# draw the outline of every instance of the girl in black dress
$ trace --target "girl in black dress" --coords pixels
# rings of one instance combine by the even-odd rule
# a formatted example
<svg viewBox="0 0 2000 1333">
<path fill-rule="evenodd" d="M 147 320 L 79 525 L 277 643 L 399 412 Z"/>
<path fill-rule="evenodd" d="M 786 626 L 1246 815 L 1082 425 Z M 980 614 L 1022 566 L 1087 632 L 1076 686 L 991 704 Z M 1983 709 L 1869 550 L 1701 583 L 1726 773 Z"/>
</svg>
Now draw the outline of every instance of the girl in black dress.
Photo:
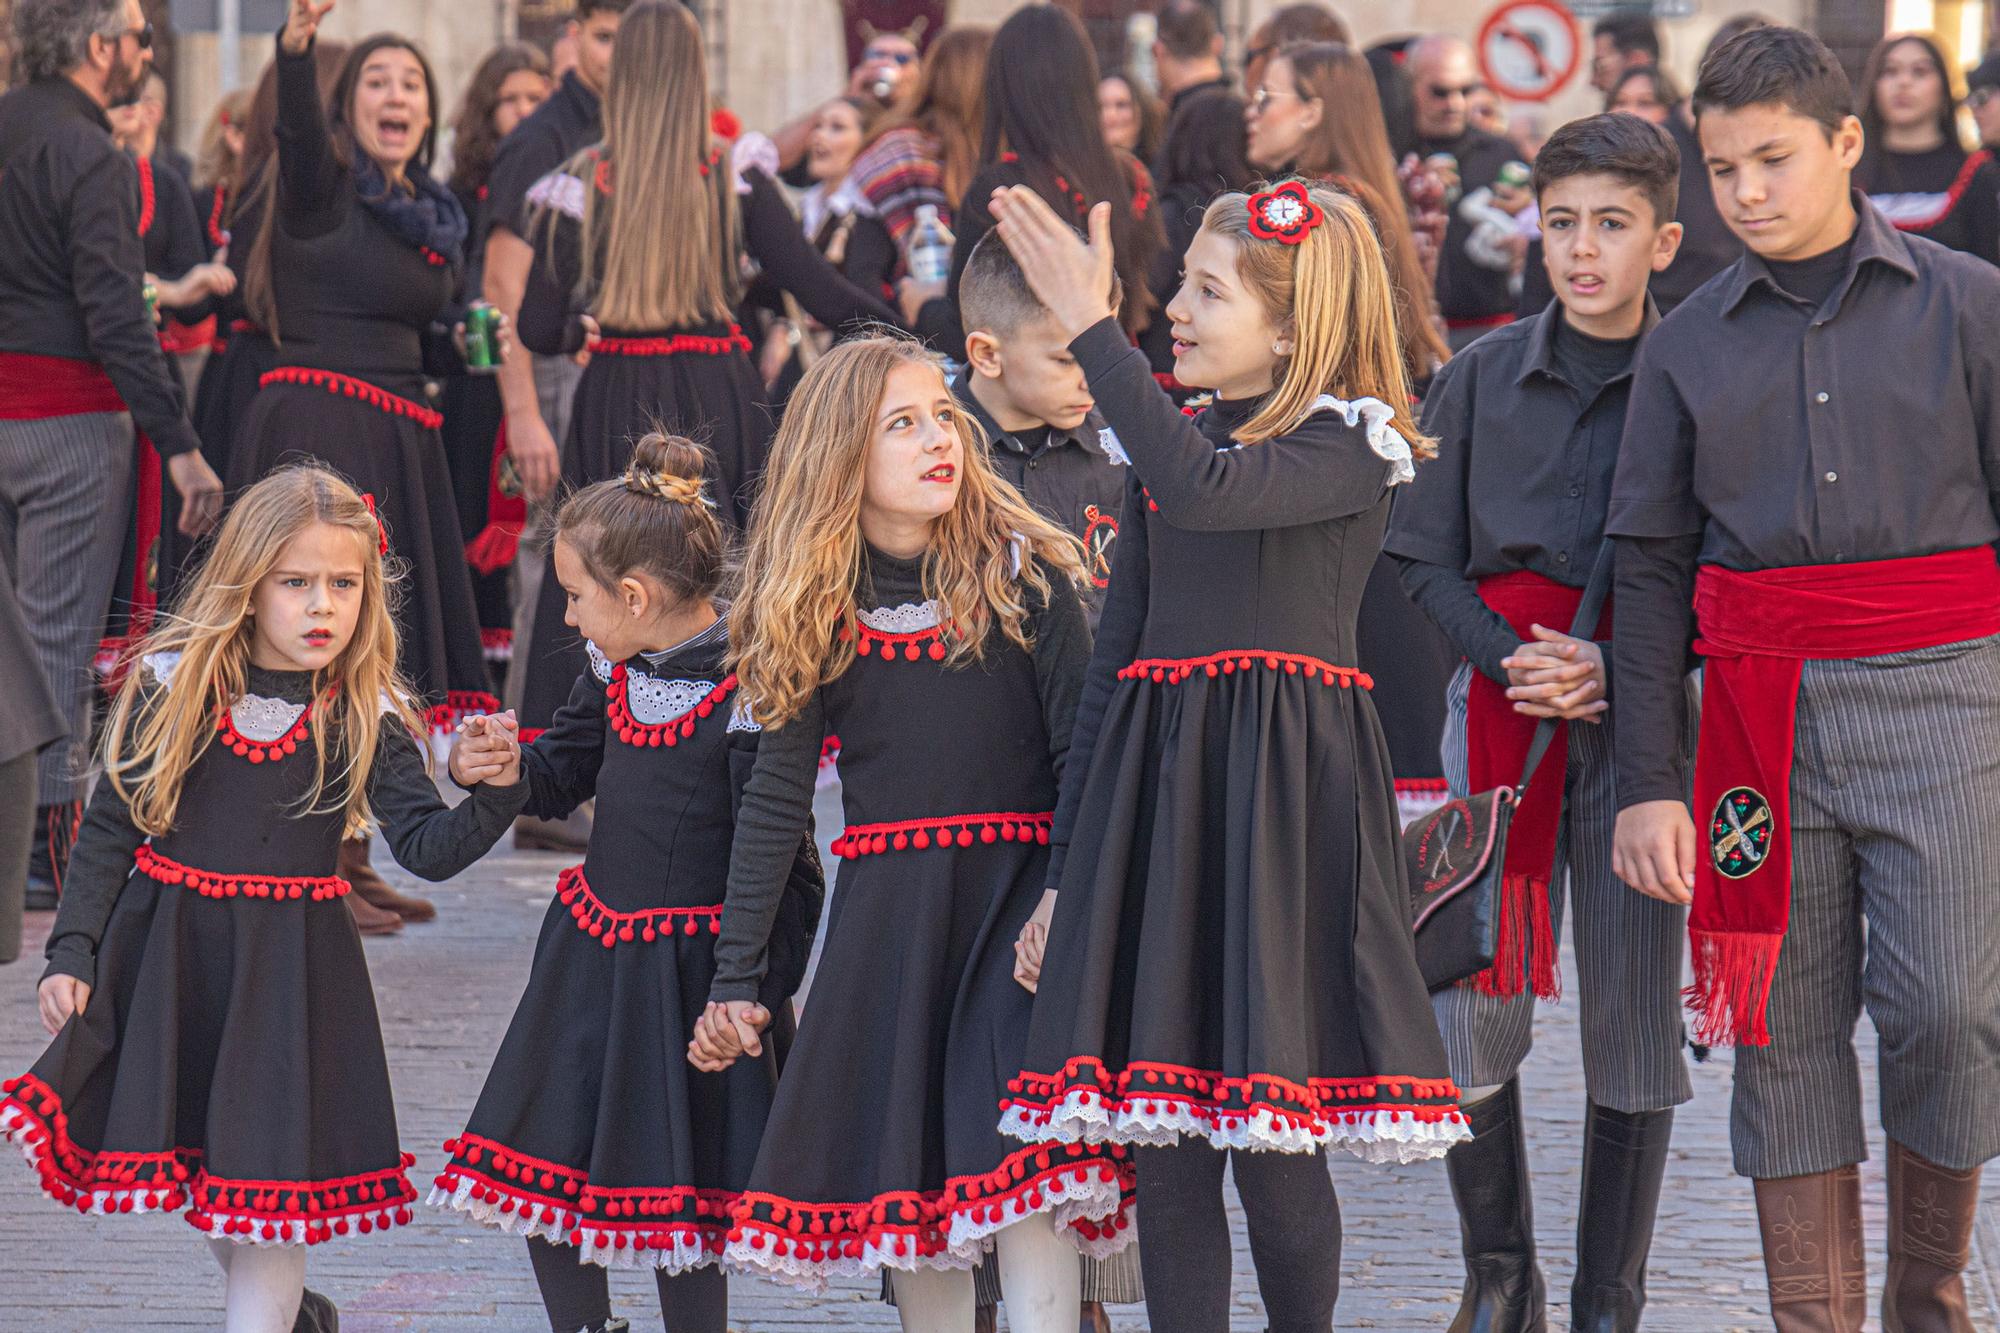
<svg viewBox="0 0 2000 1333">
<path fill-rule="evenodd" d="M 1863 72 L 1863 104 L 1859 113 L 1865 131 L 1864 148 L 1853 181 L 1896 227 L 2000 265 L 2000 166 L 1985 148 L 1968 154 L 1961 144 L 1954 101 L 1944 56 L 1931 37 L 1909 34 L 1884 38 L 1871 52 Z"/>
<path fill-rule="evenodd" d="M 1001 482 L 933 360 L 914 342 L 874 337 L 837 346 L 808 371 L 787 407 L 753 523 L 732 651 L 747 706 L 765 730 L 737 820 L 711 999 L 689 1053 L 698 1069 L 723 1068 L 740 1049 L 757 1055 L 770 1014 L 765 978 L 780 956 L 767 946 L 797 840 L 808 824 L 822 737 L 838 733 L 846 827 L 832 847 L 845 860 L 813 989 L 724 1258 L 763 1275 L 816 1287 L 832 1275 L 890 1271 L 906 1328 L 971 1329 L 974 1262 L 995 1247 L 1012 1329 L 1069 1333 L 1079 1325 L 1078 1257 L 1050 1221 L 1086 1248 L 1117 1243 L 1122 1163 L 1095 1150 L 1009 1146 L 995 1131 L 991 1107 L 1018 1065 L 1032 1000 L 1012 978 L 1012 944 L 1034 907 L 1047 866 L 1047 830 L 1086 654 L 1079 546 Z"/>
<path fill-rule="evenodd" d="M 605 139 L 533 186 L 535 261 L 521 313 L 523 343 L 546 356 L 589 348 L 590 360 L 575 394 L 562 460 L 563 483 L 573 489 L 621 474 L 634 441 L 657 425 L 702 441 L 717 459 L 711 496 L 725 520 L 738 525 L 747 510 L 748 488 L 761 470 L 773 421 L 745 333 L 732 321 L 745 252 L 822 324 L 837 331 L 863 321 L 893 322 L 894 313 L 841 278 L 804 236 L 776 184 L 759 168 L 739 174 L 713 143 L 703 37 L 688 7 L 666 0 L 646 0 L 625 11 L 604 102 Z M 525 728 L 544 728 L 585 664 L 581 638 L 562 632 L 564 605 L 560 583 L 544 573 L 520 712 Z"/>
<path fill-rule="evenodd" d="M 530 815 L 558 818 L 594 795 L 598 806 L 585 863 L 560 875 L 525 991 L 464 1134 L 444 1145 L 451 1156 L 431 1200 L 525 1237 L 555 1333 L 601 1329 L 610 1319 L 607 1267 L 652 1267 L 667 1325 L 678 1333 L 723 1333 L 728 1291 L 717 1262 L 753 1163 L 777 1081 L 775 1050 L 719 1073 L 694 1073 L 678 1058 L 708 997 L 737 801 L 757 753 L 758 731 L 736 699 L 737 678 L 726 671 L 728 609 L 715 600 L 725 571 L 727 532 L 707 498 L 702 451 L 689 442 L 652 434 L 639 442 L 623 477 L 594 484 L 566 501 L 555 522 L 555 562 L 573 625 L 588 639 L 590 663 L 550 728 L 523 752 Z M 802 979 L 824 888 L 815 849 L 797 838 L 762 1006 L 779 1015 Z"/>
<path fill-rule="evenodd" d="M 229 1333 L 290 1330 L 301 1300 L 305 1246 L 409 1222 L 411 1157 L 401 1152 L 373 990 L 335 861 L 340 840 L 379 821 L 403 866 L 432 880 L 456 875 L 501 836 L 526 794 L 505 744 L 465 775 L 479 783 L 462 805 L 445 808 L 426 769 L 425 720 L 398 677 L 384 534 L 365 499 L 324 468 L 295 466 L 259 482 L 232 507 L 176 618 L 140 646 L 107 720 L 103 777 L 89 804 L 48 948 L 39 1002 L 54 1042 L 29 1073 L 0 1085 L 0 1132 L 20 1145 L 53 1201 L 93 1216 L 177 1210 L 209 1239 L 226 1274 Z"/>
<path fill-rule="evenodd" d="M 1030 190 L 995 195 L 998 223 L 1037 295 L 1074 338 L 1069 345 L 1133 464 L 1124 525 L 1054 829 L 1048 893 L 1022 938 L 1022 968 L 1041 982 L 1027 1054 L 1001 1127 L 1029 1144 L 1135 1144 L 1148 1309 L 1154 1330 L 1214 1330 L 1228 1322 L 1230 1256 L 1220 1188 L 1225 1153 L 1245 1204 L 1270 1327 L 1295 1333 L 1329 1329 L 1338 1281 L 1338 1212 L 1322 1149 L 1399 1162 L 1441 1155 L 1467 1133 L 1414 953 L 1387 749 L 1354 657 L 1357 605 L 1381 544 L 1392 485 L 1411 476 L 1413 451 L 1430 448 L 1411 421 L 1388 276 L 1370 219 L 1352 196 L 1291 180 L 1269 193 L 1215 200 L 1186 256 L 1186 282 L 1170 304 L 1181 381 L 1216 391 L 1216 401 L 1190 422 L 1153 383 L 1143 356 L 1126 343 L 1102 295 L 1111 265 L 1108 219 L 1094 210 L 1089 247 Z"/>
<path fill-rule="evenodd" d="M 467 220 L 453 195 L 428 175 L 436 115 L 435 82 L 420 52 L 404 38 L 379 33 L 350 50 L 327 106 L 318 96 L 311 50 L 318 24 L 334 4 L 295 0 L 277 42 L 278 148 L 248 263 L 247 300 L 254 319 L 277 332 L 278 366 L 265 374 L 231 461 L 231 485 L 241 487 L 298 454 L 318 457 L 376 497 L 386 525 L 410 566 L 410 581 L 397 612 L 404 646 L 400 668 L 432 710 L 433 725 L 447 732 L 460 715 L 494 709 L 440 435 L 441 414 L 426 402 L 425 377 L 458 368 L 449 331 L 437 322 L 452 300 L 465 252 Z"/>
</svg>

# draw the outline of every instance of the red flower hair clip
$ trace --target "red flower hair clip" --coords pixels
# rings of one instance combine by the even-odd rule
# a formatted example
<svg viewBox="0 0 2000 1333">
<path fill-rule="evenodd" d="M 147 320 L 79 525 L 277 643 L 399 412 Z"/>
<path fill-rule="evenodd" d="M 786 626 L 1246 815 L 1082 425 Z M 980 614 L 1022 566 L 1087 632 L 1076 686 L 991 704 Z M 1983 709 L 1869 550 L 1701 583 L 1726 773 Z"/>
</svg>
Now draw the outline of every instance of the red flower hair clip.
<svg viewBox="0 0 2000 1333">
<path fill-rule="evenodd" d="M 1255 237 L 1296 246 L 1304 241 L 1309 232 L 1324 220 L 1323 210 L 1312 201 L 1304 182 L 1289 179 L 1270 191 L 1252 195 L 1248 201 L 1249 231 Z"/>
<path fill-rule="evenodd" d="M 371 516 L 376 520 L 379 538 L 378 553 L 383 556 L 388 555 L 390 547 L 386 528 L 379 514 L 374 496 L 370 493 L 363 492 L 360 497 Z"/>
<path fill-rule="evenodd" d="M 725 107 L 718 107 L 711 112 L 710 124 L 711 132 L 717 137 L 727 140 L 734 140 L 742 134 L 741 120 L 735 113 Z"/>
</svg>

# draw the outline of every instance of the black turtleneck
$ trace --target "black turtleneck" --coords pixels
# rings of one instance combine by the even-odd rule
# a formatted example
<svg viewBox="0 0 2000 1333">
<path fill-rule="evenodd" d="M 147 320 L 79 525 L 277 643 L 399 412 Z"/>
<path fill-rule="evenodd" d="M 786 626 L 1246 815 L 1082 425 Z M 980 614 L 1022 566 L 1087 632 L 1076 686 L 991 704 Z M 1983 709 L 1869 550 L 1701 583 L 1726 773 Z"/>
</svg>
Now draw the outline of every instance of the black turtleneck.
<svg viewBox="0 0 2000 1333">
<path fill-rule="evenodd" d="M 1786 293 L 1817 310 L 1824 305 L 1847 271 L 1855 248 L 1855 234 L 1851 234 L 1844 243 L 1820 254 L 1796 261 L 1764 261 L 1773 278 Z"/>
</svg>

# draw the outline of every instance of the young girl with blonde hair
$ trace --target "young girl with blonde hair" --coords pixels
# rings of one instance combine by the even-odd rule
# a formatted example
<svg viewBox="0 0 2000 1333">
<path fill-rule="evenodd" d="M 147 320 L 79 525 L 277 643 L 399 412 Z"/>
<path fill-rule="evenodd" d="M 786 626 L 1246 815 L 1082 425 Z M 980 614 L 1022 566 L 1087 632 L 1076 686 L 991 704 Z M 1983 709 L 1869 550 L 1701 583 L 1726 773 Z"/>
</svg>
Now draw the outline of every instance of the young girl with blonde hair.
<svg viewBox="0 0 2000 1333">
<path fill-rule="evenodd" d="M 1051 1221 L 1088 1247 L 1116 1235 L 1122 1188 L 1118 1162 L 1005 1144 L 991 1113 L 1020 1057 L 1032 999 L 1012 978 L 1012 945 L 1034 907 L 1046 869 L 1048 828 L 1087 652 L 1079 547 L 995 474 L 971 419 L 960 414 L 935 360 L 913 341 L 876 337 L 836 347 L 801 379 L 777 438 L 751 534 L 733 652 L 743 696 L 764 734 L 739 815 L 709 1003 L 689 1056 L 708 1069 L 761 1046 L 766 945 L 792 852 L 808 821 L 822 736 L 839 734 L 845 827 L 832 846 L 845 861 L 810 1003 L 789 1055 L 752 1180 L 736 1208 L 727 1261 L 795 1283 L 890 1269 L 901 1316 L 909 1329 L 972 1328 L 972 1264 L 995 1247 L 1011 1328 L 1066 1333 L 1079 1326 L 1079 1258 Z"/>
<path fill-rule="evenodd" d="M 1414 953 L 1388 752 L 1354 656 L 1357 604 L 1382 542 L 1391 490 L 1431 448 L 1411 419 L 1390 281 L 1370 219 L 1351 195 L 1294 180 L 1259 195 L 1226 194 L 1211 204 L 1185 257 L 1185 282 L 1170 303 L 1179 381 L 1216 395 L 1195 420 L 1184 418 L 1121 333 L 1103 296 L 1111 264 L 1108 220 L 1094 211 L 1087 245 L 1030 190 L 996 192 L 991 206 L 1034 291 L 1064 329 L 1101 409 L 1132 459 L 1124 525 L 1053 828 L 1047 895 L 1021 939 L 1021 971 L 1040 985 L 1027 1057 L 1002 1109 L 1004 1133 L 1045 1149 L 1101 1143 L 1134 1145 L 1149 1316 L 1159 1333 L 1218 1329 L 1229 1321 L 1230 1245 L 1220 1189 L 1226 1150 L 1246 1210 L 1269 1327 L 1287 1333 L 1329 1329 L 1338 1285 L 1339 1214 L 1322 1150 L 1336 1145 L 1374 1161 L 1438 1157 L 1467 1134 Z"/>
<path fill-rule="evenodd" d="M 467 767 L 471 799 L 446 809 L 426 770 L 425 720 L 398 674 L 385 541 L 370 504 L 327 469 L 285 468 L 252 487 L 234 504 L 179 610 L 137 648 L 107 722 L 102 777 L 87 809 L 40 985 L 42 1018 L 56 1039 L 30 1072 L 3 1085 L 0 1132 L 21 1146 L 52 1200 L 94 1215 L 179 1210 L 208 1238 L 226 1274 L 227 1333 L 288 1331 L 301 1305 L 305 1246 L 409 1222 L 411 1156 L 401 1153 L 373 990 L 336 861 L 340 840 L 379 823 L 400 863 L 430 880 L 454 876 L 492 846 L 522 802 L 516 757 L 503 740 Z"/>
</svg>

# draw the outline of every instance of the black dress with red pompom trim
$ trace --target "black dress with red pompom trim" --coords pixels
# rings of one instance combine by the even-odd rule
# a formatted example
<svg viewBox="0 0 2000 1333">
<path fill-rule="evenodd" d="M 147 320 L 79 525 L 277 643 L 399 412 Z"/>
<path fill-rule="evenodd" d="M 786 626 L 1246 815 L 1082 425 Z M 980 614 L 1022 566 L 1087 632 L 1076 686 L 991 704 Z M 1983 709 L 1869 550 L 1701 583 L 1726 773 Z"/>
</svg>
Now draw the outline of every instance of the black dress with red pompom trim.
<svg viewBox="0 0 2000 1333">
<path fill-rule="evenodd" d="M 1338 1147 L 1370 1160 L 1406 1161 L 1441 1155 L 1467 1132 L 1414 954 L 1387 748 L 1368 695 L 1373 680 L 1354 665 L 1357 611 L 1383 536 L 1400 437 L 1389 439 L 1381 403 L 1326 400 L 1290 435 L 1248 446 L 1230 438 L 1255 404 L 1216 405 L 1188 424 L 1120 351 L 1113 379 L 1098 369 L 1091 382 L 1121 438 L 1135 443 L 1127 514 L 1057 823 L 1059 890 L 1025 1064 L 1001 1106 L 1003 1131 L 1025 1142 L 1169 1145 L 1189 1137 L 1223 1148 L 1308 1152 Z"/>
<path fill-rule="evenodd" d="M 594 796 L 597 806 L 585 862 L 562 873 L 537 944 L 527 986 L 463 1134 L 445 1144 L 450 1157 L 429 1199 L 500 1229 L 576 1246 L 580 1262 L 679 1271 L 716 1260 L 725 1244 L 729 1211 L 749 1180 L 789 1033 L 789 995 L 801 982 L 825 887 L 811 839 L 801 844 L 778 928 L 764 1003 L 778 1018 L 761 1058 L 741 1060 L 722 1074 L 695 1070 L 684 1057 L 710 986 L 738 795 L 754 760 L 759 733 L 737 706 L 735 678 L 725 672 L 726 620 L 669 653 L 611 664 L 596 653 L 554 723 L 524 751 L 532 815 L 555 818 Z"/>
<path fill-rule="evenodd" d="M 52 971 L 93 982 L 89 1005 L 66 1024 L 30 1072 L 3 1085 L 0 1136 L 15 1140 L 54 1201 L 92 1215 L 180 1210 L 205 1235 L 252 1244 L 308 1244 L 407 1224 L 416 1194 L 405 1174 L 415 1159 L 401 1151 L 383 1044 L 363 949 L 335 869 L 344 816 L 339 808 L 299 813 L 312 786 L 322 721 L 335 706 L 333 695 L 312 699 L 310 675 L 251 670 L 250 692 L 219 719 L 217 734 L 190 767 L 171 832 L 147 841 L 108 781 L 95 790 L 51 944 Z M 436 879 L 455 873 L 504 833 L 520 803 L 518 790 L 482 788 L 454 810 L 439 802 L 417 741 L 386 714 L 370 786 L 371 805 L 405 866 Z"/>
<path fill-rule="evenodd" d="M 1056 779 L 1036 660 L 995 631 L 980 663 L 948 663 L 935 610 L 921 598 L 916 565 L 869 551 L 872 589 L 890 604 L 866 609 L 848 632 L 857 656 L 817 697 L 824 730 L 838 735 L 845 827 L 832 846 L 842 859 L 828 933 L 750 1187 L 737 1210 L 727 1262 L 788 1282 L 817 1287 L 833 1276 L 896 1268 L 969 1268 L 990 1245 L 992 1234 L 1036 1211 L 1049 1210 L 1085 1253 L 1107 1254 L 1128 1239 L 1122 1211 L 1131 1176 L 1119 1150 L 1011 1145 L 995 1131 L 993 1107 L 1024 1046 L 1033 997 L 1013 979 L 1013 943 L 1042 896 Z"/>
</svg>

